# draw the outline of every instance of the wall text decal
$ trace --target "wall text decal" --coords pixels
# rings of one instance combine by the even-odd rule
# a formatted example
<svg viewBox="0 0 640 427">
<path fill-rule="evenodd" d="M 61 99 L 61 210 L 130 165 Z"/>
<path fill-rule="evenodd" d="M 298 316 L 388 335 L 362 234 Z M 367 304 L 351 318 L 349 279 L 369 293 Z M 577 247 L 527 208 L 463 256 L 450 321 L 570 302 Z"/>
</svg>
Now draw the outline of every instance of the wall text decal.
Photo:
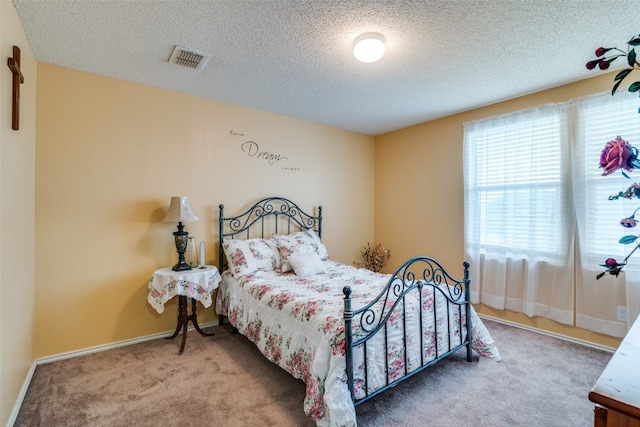
<svg viewBox="0 0 640 427">
<path fill-rule="evenodd" d="M 228 133 L 228 137 L 233 138 L 243 138 L 244 142 L 240 144 L 241 151 L 249 157 L 265 162 L 270 166 L 274 166 L 279 163 L 281 165 L 280 170 L 284 172 L 300 172 L 300 166 L 292 166 L 288 164 L 290 162 L 289 157 L 282 154 L 274 153 L 265 150 L 256 142 L 251 140 L 247 141 L 245 138 L 245 132 L 239 131 L 235 129 L 230 129 Z"/>
<path fill-rule="evenodd" d="M 245 141 L 241 146 L 242 151 L 247 153 L 249 157 L 254 157 L 258 159 L 266 160 L 270 164 L 268 165 L 273 165 L 278 162 L 282 160 L 287 160 L 288 157 L 266 151 L 261 151 L 259 146 L 257 142 L 251 141 Z"/>
</svg>

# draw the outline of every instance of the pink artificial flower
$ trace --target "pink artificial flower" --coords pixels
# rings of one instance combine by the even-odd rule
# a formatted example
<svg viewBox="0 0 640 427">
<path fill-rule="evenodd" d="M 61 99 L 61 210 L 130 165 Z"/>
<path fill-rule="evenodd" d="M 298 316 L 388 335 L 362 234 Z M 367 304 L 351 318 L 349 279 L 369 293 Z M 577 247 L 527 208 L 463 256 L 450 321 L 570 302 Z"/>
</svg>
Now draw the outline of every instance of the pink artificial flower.
<svg viewBox="0 0 640 427">
<path fill-rule="evenodd" d="M 618 136 L 613 140 L 607 142 L 601 153 L 600 162 L 600 167 L 605 171 L 601 174 L 605 176 L 610 174 L 621 168 L 622 168 L 630 172 L 634 169 L 628 165 L 628 161 L 632 156 L 632 152 L 630 144 L 619 136 Z"/>
<path fill-rule="evenodd" d="M 631 217 L 627 218 L 623 218 L 620 222 L 621 225 L 626 228 L 632 228 L 636 227 L 638 221 Z"/>
<path fill-rule="evenodd" d="M 605 265 L 611 267 L 615 267 L 617 265 L 617 261 L 613 258 L 609 258 L 605 261 Z"/>
</svg>

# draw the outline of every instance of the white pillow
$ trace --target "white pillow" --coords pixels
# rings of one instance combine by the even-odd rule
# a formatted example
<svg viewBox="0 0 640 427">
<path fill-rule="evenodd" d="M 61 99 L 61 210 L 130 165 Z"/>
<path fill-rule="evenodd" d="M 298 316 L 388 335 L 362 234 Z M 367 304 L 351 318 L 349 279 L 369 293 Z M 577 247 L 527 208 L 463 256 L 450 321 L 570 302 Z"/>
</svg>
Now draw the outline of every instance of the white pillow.
<svg viewBox="0 0 640 427">
<path fill-rule="evenodd" d="M 257 239 L 238 240 L 234 239 L 228 240 L 224 240 L 222 244 L 226 257 L 229 270 L 234 277 L 238 277 L 261 270 L 267 271 L 274 270 L 280 266 L 281 260 L 279 251 L 275 243 L 275 239 Z"/>
<path fill-rule="evenodd" d="M 294 272 L 297 276 L 304 277 L 314 275 L 325 272 L 325 267 L 323 262 L 317 253 L 310 253 L 306 254 L 292 254 L 289 258 L 289 262 Z"/>
<path fill-rule="evenodd" d="M 317 253 L 322 261 L 329 259 L 328 251 L 316 233 L 312 230 L 306 230 L 288 235 L 274 235 L 280 252 L 282 264 L 281 267 L 282 272 L 286 272 L 291 270 L 288 260 L 290 255 L 297 254 Z"/>
</svg>

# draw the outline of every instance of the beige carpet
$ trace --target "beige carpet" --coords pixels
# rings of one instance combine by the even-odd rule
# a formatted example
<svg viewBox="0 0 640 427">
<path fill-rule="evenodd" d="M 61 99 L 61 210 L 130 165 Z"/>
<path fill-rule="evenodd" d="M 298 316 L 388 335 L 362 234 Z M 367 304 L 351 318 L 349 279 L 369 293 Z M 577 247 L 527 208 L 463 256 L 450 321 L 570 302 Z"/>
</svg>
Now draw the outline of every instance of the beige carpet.
<svg viewBox="0 0 640 427">
<path fill-rule="evenodd" d="M 38 366 L 14 426 L 314 426 L 303 413 L 304 385 L 261 356 L 253 344 L 240 335 L 230 334 L 225 328 L 209 328 L 217 335 L 203 338 L 193 330 L 189 332 L 184 355 L 177 356 L 180 340 L 157 340 Z M 503 356 L 502 362 L 476 357 L 472 363 L 465 362 L 463 353 L 454 355 L 357 408 L 359 427 L 400 425 L 409 426 L 525 426 L 529 427 L 570 426 L 582 427 L 592 425 L 592 405 L 586 396 L 611 357 L 610 353 L 574 344 L 493 322 L 485 321 Z"/>
</svg>

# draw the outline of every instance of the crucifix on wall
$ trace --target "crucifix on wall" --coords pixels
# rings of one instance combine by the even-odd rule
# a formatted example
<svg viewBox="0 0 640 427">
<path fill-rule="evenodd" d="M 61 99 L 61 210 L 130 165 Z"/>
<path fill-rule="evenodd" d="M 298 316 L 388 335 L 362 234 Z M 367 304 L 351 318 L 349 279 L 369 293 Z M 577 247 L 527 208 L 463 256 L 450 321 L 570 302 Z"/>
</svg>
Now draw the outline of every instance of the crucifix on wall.
<svg viewBox="0 0 640 427">
<path fill-rule="evenodd" d="M 13 58 L 9 57 L 8 60 L 8 66 L 11 70 L 13 75 L 13 81 L 12 88 L 13 86 L 12 109 L 12 130 L 19 130 L 19 115 L 20 93 L 20 84 L 24 83 L 24 77 L 20 69 L 20 48 L 16 46 L 13 46 Z"/>
</svg>

